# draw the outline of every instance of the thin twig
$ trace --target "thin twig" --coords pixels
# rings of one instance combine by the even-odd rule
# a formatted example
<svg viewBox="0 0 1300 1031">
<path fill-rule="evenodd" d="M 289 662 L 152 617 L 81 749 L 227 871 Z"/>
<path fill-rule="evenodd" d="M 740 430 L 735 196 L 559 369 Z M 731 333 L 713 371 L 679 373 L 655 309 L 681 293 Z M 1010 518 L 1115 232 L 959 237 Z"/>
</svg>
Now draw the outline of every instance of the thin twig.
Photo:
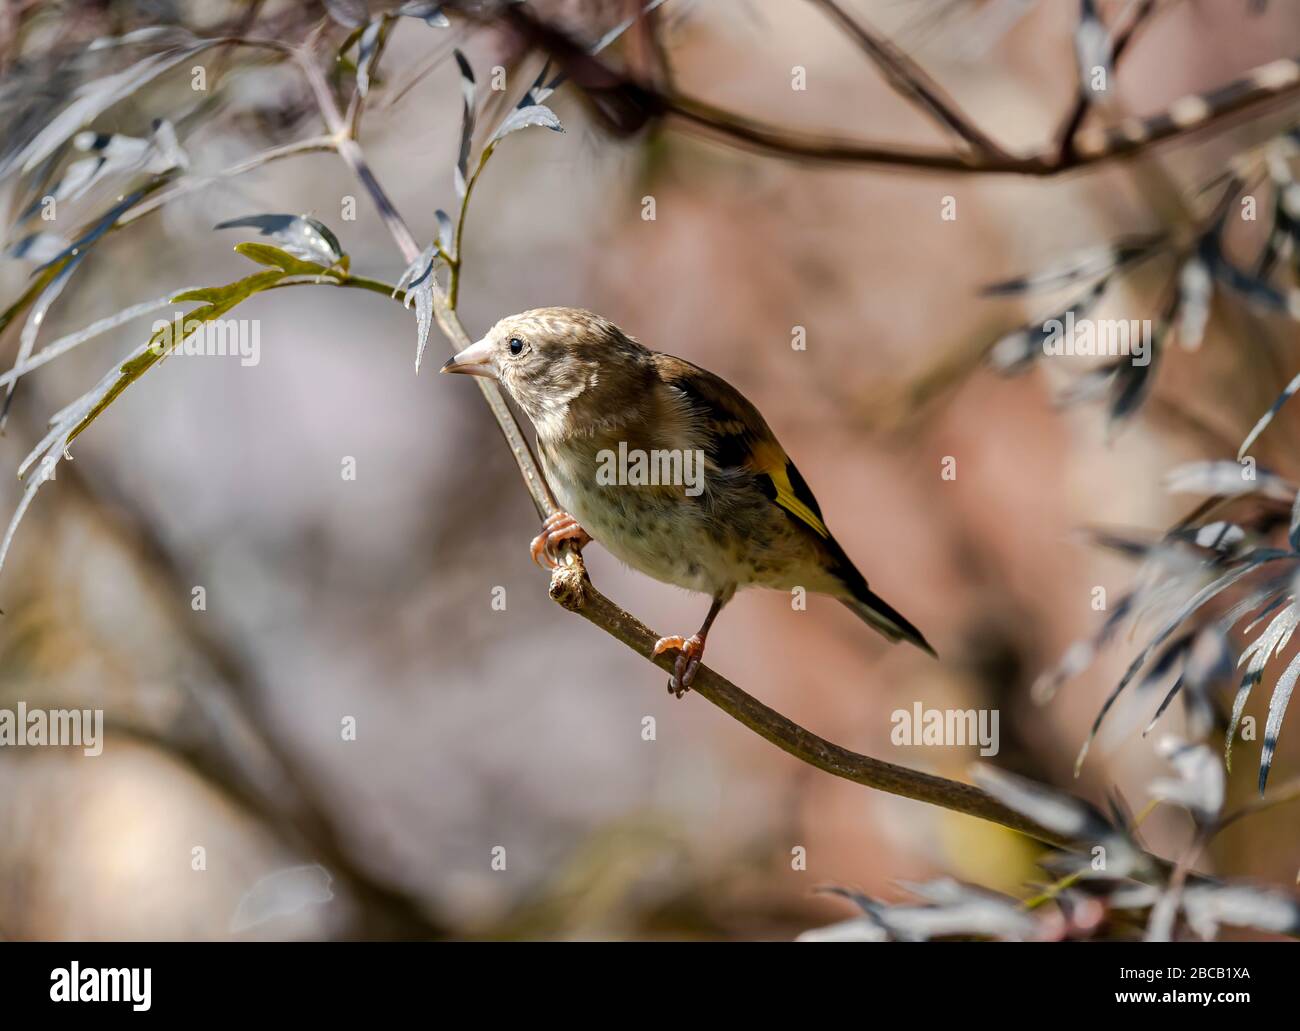
<svg viewBox="0 0 1300 1031">
<path fill-rule="evenodd" d="M 841 778 L 893 794 L 921 801 L 1006 826 L 1055 847 L 1070 844 L 1065 838 L 1039 826 L 975 786 L 916 771 L 848 750 L 815 734 L 762 703 L 713 670 L 700 665 L 692 690 L 762 737 L 802 761 Z M 600 593 L 592 584 L 581 562 L 572 560 L 553 571 L 550 596 L 569 611 L 574 611 L 665 671 L 672 672 L 674 656 L 652 654 L 659 635 Z"/>
<path fill-rule="evenodd" d="M 832 20 L 866 52 L 896 91 L 915 102 L 940 124 L 956 134 L 987 160 L 1008 160 L 1011 156 L 967 117 L 929 74 L 892 42 L 849 14 L 837 0 L 809 0 L 822 8 Z"/>
<path fill-rule="evenodd" d="M 1241 78 L 1210 92 L 1176 101 L 1163 115 L 1150 119 L 1125 119 L 1116 127 L 1074 133 L 1067 153 L 1054 139 L 1046 147 L 1027 155 L 959 152 L 861 142 L 778 127 L 714 106 L 703 100 L 636 80 L 593 55 L 561 29 L 536 17 L 526 5 L 509 5 L 488 15 L 461 7 L 463 15 L 500 22 L 553 57 L 573 83 L 591 98 L 598 113 L 613 130 L 629 135 L 656 117 L 671 118 L 711 137 L 773 155 L 827 163 L 844 163 L 952 173 L 1007 174 L 1048 177 L 1136 155 L 1157 145 L 1211 128 L 1221 128 L 1239 115 L 1257 112 L 1300 96 L 1300 78 L 1293 60 L 1282 60 L 1253 70 Z"/>
<path fill-rule="evenodd" d="M 238 176 L 269 163 L 286 157 L 313 152 L 323 152 L 336 150 L 333 137 L 321 135 L 267 149 L 209 176 L 186 177 L 146 198 L 123 215 L 117 222 L 118 227 L 128 225 L 180 196 L 199 190 L 219 181 Z"/>
<path fill-rule="evenodd" d="M 375 52 L 371 60 L 369 69 L 370 81 L 366 92 L 369 93 L 375 86 L 378 67 L 393 27 L 393 20 L 389 15 L 382 15 L 383 20 L 375 46 Z M 355 139 L 359 131 L 360 123 L 366 104 L 367 96 L 362 93 L 360 81 L 357 82 L 344 119 L 348 127 L 349 135 Z"/>
<path fill-rule="evenodd" d="M 406 262 L 410 264 L 419 257 L 421 250 L 412 233 L 371 169 L 358 142 L 350 132 L 324 77 L 311 55 L 314 48 L 304 47 L 293 50 L 294 60 L 302 71 L 321 109 L 322 118 L 333 136 L 334 147 L 375 204 L 385 225 Z M 515 460 L 540 516 L 547 516 L 556 510 L 557 505 L 529 447 L 523 431 L 496 383 L 481 377 L 475 377 L 477 383 Z M 443 332 L 459 351 L 472 342 L 436 280 L 431 278 L 435 318 Z"/>
<path fill-rule="evenodd" d="M 1241 819 L 1300 799 L 1300 778 L 1284 784 L 1280 789 L 1273 789 L 1268 797 L 1254 799 L 1220 818 L 1214 827 L 1214 834 L 1217 834 Z"/>
</svg>

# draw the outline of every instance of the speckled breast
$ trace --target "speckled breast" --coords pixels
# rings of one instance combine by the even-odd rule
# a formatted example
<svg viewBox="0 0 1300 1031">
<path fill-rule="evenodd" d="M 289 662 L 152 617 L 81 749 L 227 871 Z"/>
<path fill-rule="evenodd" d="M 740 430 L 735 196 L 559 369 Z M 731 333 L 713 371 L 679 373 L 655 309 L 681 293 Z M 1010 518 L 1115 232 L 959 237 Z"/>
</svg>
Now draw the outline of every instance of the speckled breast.
<svg viewBox="0 0 1300 1031">
<path fill-rule="evenodd" d="M 597 483 L 595 457 L 586 460 L 542 446 L 539 450 L 544 470 L 560 504 L 607 550 L 625 564 L 660 581 L 707 594 L 729 593 L 729 588 L 757 584 L 783 588 L 798 583 L 803 550 L 783 514 L 760 503 L 748 506 L 711 482 L 705 496 L 690 497 L 679 487 Z"/>
</svg>

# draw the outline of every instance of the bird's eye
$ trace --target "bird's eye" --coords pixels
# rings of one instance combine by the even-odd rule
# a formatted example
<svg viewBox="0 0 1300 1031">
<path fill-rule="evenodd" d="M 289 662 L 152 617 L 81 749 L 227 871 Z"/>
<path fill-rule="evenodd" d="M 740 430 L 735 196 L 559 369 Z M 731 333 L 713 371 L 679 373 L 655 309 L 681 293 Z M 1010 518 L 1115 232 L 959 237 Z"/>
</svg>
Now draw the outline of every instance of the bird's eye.
<svg viewBox="0 0 1300 1031">
<path fill-rule="evenodd" d="M 509 341 L 509 349 L 511 354 L 517 356 L 522 352 L 524 345 L 522 340 L 517 337 L 512 337 Z"/>
</svg>

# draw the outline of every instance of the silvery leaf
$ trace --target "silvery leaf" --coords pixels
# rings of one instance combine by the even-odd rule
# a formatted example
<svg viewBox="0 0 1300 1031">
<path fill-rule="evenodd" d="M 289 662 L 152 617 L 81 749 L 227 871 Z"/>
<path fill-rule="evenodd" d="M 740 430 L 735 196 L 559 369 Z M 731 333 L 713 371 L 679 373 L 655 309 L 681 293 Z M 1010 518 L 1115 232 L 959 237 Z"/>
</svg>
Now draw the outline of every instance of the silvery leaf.
<svg viewBox="0 0 1300 1031">
<path fill-rule="evenodd" d="M 211 45 L 209 41 L 201 41 L 188 46 L 173 49 L 147 57 L 123 71 L 86 83 L 75 91 L 73 100 L 30 141 L 0 166 L 0 175 L 5 175 L 13 167 L 29 172 L 77 132 L 109 108 L 182 61 Z"/>
<path fill-rule="evenodd" d="M 1182 908 L 1193 930 L 1204 939 L 1215 938 L 1220 924 L 1293 935 L 1300 930 L 1300 905 L 1287 893 L 1241 884 L 1221 884 L 1207 882 L 1187 884 L 1183 893 Z"/>
<path fill-rule="evenodd" d="M 1158 751 L 1175 767 L 1178 778 L 1157 778 L 1149 784 L 1149 793 L 1155 798 L 1182 806 L 1191 812 L 1202 822 L 1210 821 L 1218 815 L 1224 802 L 1225 780 L 1223 766 L 1218 756 L 1205 745 L 1191 744 L 1171 737 L 1161 740 Z"/>
<path fill-rule="evenodd" d="M 531 126 L 539 126 L 559 132 L 564 131 L 560 121 L 550 109 L 541 105 L 531 105 L 531 106 L 513 109 L 504 119 L 492 135 L 489 142 L 493 143 L 512 133 Z"/>
<path fill-rule="evenodd" d="M 1092 97 L 1097 91 L 1092 88 L 1092 79 L 1095 69 L 1103 69 L 1108 86 L 1111 73 L 1111 44 L 1108 31 L 1098 17 L 1094 0 L 1081 0 L 1081 10 L 1080 21 L 1074 35 L 1074 42 L 1081 94 L 1085 97 Z"/>
<path fill-rule="evenodd" d="M 26 363 L 35 346 L 39 332 L 50 307 L 59 296 L 79 266 L 95 245 L 116 223 L 118 218 L 150 191 L 151 187 L 143 187 L 123 198 L 94 222 L 91 227 L 63 251 L 52 256 L 35 271 L 41 272 L 58 262 L 63 262 L 62 266 L 46 285 L 30 307 L 20 338 L 14 367 L 18 368 Z M 0 409 L 0 429 L 5 424 L 16 386 L 16 379 L 7 384 L 3 405 Z"/>
<path fill-rule="evenodd" d="M 367 24 L 360 38 L 358 49 L 358 57 L 356 78 L 358 91 L 363 98 L 368 95 L 370 84 L 370 68 L 377 51 L 377 46 L 384 23 L 382 19 L 375 19 Z"/>
<path fill-rule="evenodd" d="M 369 9 L 366 0 L 324 0 L 324 6 L 331 19 L 345 28 L 354 29 L 364 25 L 369 19 Z"/>
<path fill-rule="evenodd" d="M 455 230 L 453 222 L 448 213 L 441 209 L 437 209 L 435 215 L 438 227 L 438 243 L 444 254 L 453 255 Z"/>
<path fill-rule="evenodd" d="M 463 104 L 462 111 L 462 129 L 455 176 L 455 185 L 458 196 L 464 198 L 467 188 L 468 164 L 475 122 L 475 100 L 476 90 L 473 70 L 463 53 L 458 48 L 453 53 L 459 69 Z"/>
<path fill-rule="evenodd" d="M 53 232 L 39 232 L 26 235 L 5 252 L 7 256 L 40 264 L 44 264 L 57 257 L 70 247 L 70 243 L 63 237 Z"/>
<path fill-rule="evenodd" d="M 332 875 L 324 868 L 316 863 L 277 871 L 262 878 L 241 898 L 230 924 L 230 933 L 239 933 L 274 919 L 295 914 L 310 906 L 327 903 L 335 897 L 331 889 Z"/>
<path fill-rule="evenodd" d="M 884 942 L 889 940 L 888 932 L 880 924 L 865 917 L 858 917 L 837 923 L 803 932 L 796 938 L 796 942 Z"/>
<path fill-rule="evenodd" d="M 1008 807 L 1022 814 L 1041 826 L 1072 840 L 1082 841 L 1099 839 L 1112 833 L 1113 829 L 1094 808 L 1079 800 L 1005 771 L 988 765 L 977 765 L 972 773 L 977 784 Z"/>
<path fill-rule="evenodd" d="M 424 0 L 407 0 L 392 12 L 396 16 L 404 16 L 418 18 L 426 22 L 431 27 L 443 28 L 450 27 L 451 22 L 442 11 L 443 4 Z"/>
<path fill-rule="evenodd" d="M 342 259 L 343 253 L 340 242 L 330 229 L 319 221 L 309 216 L 278 213 L 269 213 L 224 221 L 216 225 L 215 229 L 245 227 L 258 229 L 260 234 L 277 240 L 287 252 L 296 257 L 331 267 Z"/>
<path fill-rule="evenodd" d="M 405 305 L 408 309 L 414 301 L 417 317 L 417 353 L 415 361 L 415 369 L 418 374 L 432 324 L 435 248 L 431 244 L 407 267 L 396 285 L 396 290 L 406 290 Z"/>
<path fill-rule="evenodd" d="M 1272 420 L 1276 414 L 1296 392 L 1300 390 L 1300 374 L 1297 374 L 1286 386 L 1267 412 L 1258 420 L 1241 445 L 1238 452 L 1238 459 L 1244 457 L 1251 446 Z"/>
<path fill-rule="evenodd" d="M 1178 320 L 1178 342 L 1185 350 L 1197 350 L 1201 345 L 1210 314 L 1214 281 L 1208 266 L 1200 257 L 1194 256 L 1185 263 L 1179 273 Z"/>
<path fill-rule="evenodd" d="M 1259 793 L 1263 796 L 1274 757 L 1281 726 L 1287 707 L 1298 677 L 1300 677 L 1300 654 L 1296 654 L 1292 659 L 1276 684 L 1271 698 L 1263 743 L 1258 784 Z"/>
<path fill-rule="evenodd" d="M 1176 467 L 1165 476 L 1165 489 L 1171 493 L 1187 493 L 1235 496 L 1256 493 L 1288 502 L 1293 500 L 1296 491 L 1283 479 L 1277 475 L 1228 460 L 1193 461 Z"/>
</svg>

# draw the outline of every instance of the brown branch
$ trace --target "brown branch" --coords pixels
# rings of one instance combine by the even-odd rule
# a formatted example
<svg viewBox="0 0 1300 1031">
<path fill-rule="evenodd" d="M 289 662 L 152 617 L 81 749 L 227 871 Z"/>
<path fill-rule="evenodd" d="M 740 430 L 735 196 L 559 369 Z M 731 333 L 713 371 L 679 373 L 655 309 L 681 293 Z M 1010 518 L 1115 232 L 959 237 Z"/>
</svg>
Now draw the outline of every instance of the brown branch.
<svg viewBox="0 0 1300 1031">
<path fill-rule="evenodd" d="M 820 8 L 867 53 L 895 90 L 918 105 L 943 126 L 955 133 L 986 160 L 1009 160 L 1011 156 L 967 117 L 929 74 L 893 43 L 865 24 L 853 18 L 837 0 L 808 0 Z"/>
<path fill-rule="evenodd" d="M 958 173 L 1009 174 L 1048 177 L 1139 154 L 1155 146 L 1212 128 L 1221 128 L 1237 117 L 1300 97 L 1300 76 L 1297 61 L 1283 60 L 1257 68 L 1241 78 L 1203 95 L 1193 95 L 1172 103 L 1165 113 L 1148 119 L 1128 118 L 1115 127 L 1078 133 L 1070 129 L 1072 144 L 1064 149 L 1056 140 L 1028 155 L 961 152 L 861 142 L 774 126 L 715 106 L 703 100 L 637 80 L 608 65 L 559 28 L 537 18 L 523 5 L 510 5 L 488 15 L 461 7 L 461 14 L 498 23 L 549 54 L 590 101 L 602 123 L 618 135 L 631 135 L 656 118 L 676 119 L 697 132 L 767 154 L 803 160 Z M 914 65 L 890 65 L 898 75 Z M 914 92 L 922 88 L 914 81 L 908 84 Z M 1142 22 L 1134 18 L 1133 31 Z"/>
<path fill-rule="evenodd" d="M 1127 119 L 1114 129 L 1082 132 L 1064 158 L 1052 148 L 1029 155 L 995 159 L 923 149 L 872 145 L 809 135 L 772 127 L 685 97 L 662 97 L 666 112 L 708 133 L 773 154 L 828 162 L 887 166 L 920 170 L 1048 177 L 1139 154 L 1155 146 L 1211 128 L 1221 128 L 1239 116 L 1300 97 L 1300 76 L 1281 88 L 1262 83 L 1254 84 L 1252 75 L 1214 91 L 1209 97 L 1224 97 L 1208 116 L 1186 124 L 1167 114 L 1150 119 Z"/>
<path fill-rule="evenodd" d="M 820 737 L 767 706 L 713 670 L 701 665 L 691 689 L 739 722 L 799 760 L 831 774 L 853 782 L 1006 826 L 1052 846 L 1066 847 L 1068 840 L 1035 824 L 977 787 L 903 767 L 852 751 Z M 658 635 L 594 588 L 577 555 L 554 571 L 550 586 L 550 596 L 569 611 L 575 612 L 667 672 L 672 672 L 674 658 L 671 654 L 652 655 Z"/>
</svg>

